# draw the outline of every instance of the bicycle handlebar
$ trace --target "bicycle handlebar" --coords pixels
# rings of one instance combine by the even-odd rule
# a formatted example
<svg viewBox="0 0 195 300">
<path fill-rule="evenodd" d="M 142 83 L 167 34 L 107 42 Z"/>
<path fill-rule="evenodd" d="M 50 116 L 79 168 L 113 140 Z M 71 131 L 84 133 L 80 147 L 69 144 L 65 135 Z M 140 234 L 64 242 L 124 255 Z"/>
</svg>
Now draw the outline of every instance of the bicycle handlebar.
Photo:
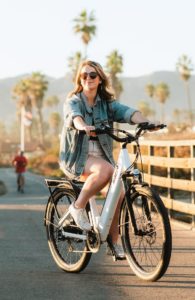
<svg viewBox="0 0 195 300">
<path fill-rule="evenodd" d="M 143 130 L 149 130 L 158 129 L 162 129 L 166 127 L 166 126 L 165 124 L 161 124 L 157 125 L 151 123 L 145 122 L 143 123 L 141 123 L 137 125 L 137 127 L 142 129 Z"/>
<path fill-rule="evenodd" d="M 122 143 L 130 143 L 138 139 L 142 132 L 147 130 L 149 131 L 161 129 L 165 128 L 166 126 L 165 124 L 161 124 L 157 125 L 151 123 L 145 122 L 137 125 L 137 130 L 135 134 L 136 135 L 133 135 L 128 132 L 124 130 L 112 128 L 108 126 L 105 125 L 90 131 L 96 133 L 97 135 L 102 134 L 107 134 L 116 141 Z M 126 137 L 118 137 L 117 135 L 113 134 L 113 131 L 118 131 L 116 132 L 122 133 L 126 135 Z M 87 133 L 83 130 L 79 131 L 84 134 Z"/>
<path fill-rule="evenodd" d="M 165 124 L 161 124 L 157 125 L 151 123 L 145 122 L 143 123 L 141 123 L 137 125 L 137 128 L 138 130 L 136 134 L 138 138 L 139 137 L 142 131 L 146 131 L 147 130 L 149 131 L 162 129 L 166 127 L 166 125 Z"/>
</svg>

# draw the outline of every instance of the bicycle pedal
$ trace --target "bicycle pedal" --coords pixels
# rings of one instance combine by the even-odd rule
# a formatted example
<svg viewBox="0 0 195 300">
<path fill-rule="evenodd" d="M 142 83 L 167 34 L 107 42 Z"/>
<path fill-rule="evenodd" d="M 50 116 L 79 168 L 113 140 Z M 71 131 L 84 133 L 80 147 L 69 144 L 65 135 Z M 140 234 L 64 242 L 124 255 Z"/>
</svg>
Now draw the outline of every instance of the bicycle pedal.
<svg viewBox="0 0 195 300">
<path fill-rule="evenodd" d="M 113 249 L 113 252 L 112 257 L 114 262 L 119 261 L 117 260 L 123 261 L 121 260 L 126 260 L 126 257 L 122 257 L 117 255 L 117 254 Z"/>
<path fill-rule="evenodd" d="M 112 258 L 115 263 L 117 260 L 117 259 L 116 255 L 112 255 Z"/>
<path fill-rule="evenodd" d="M 126 260 L 126 257 L 121 257 L 117 256 L 117 258 L 115 255 L 115 259 L 113 258 L 114 261 L 121 260 L 119 261 Z"/>
<path fill-rule="evenodd" d="M 110 245 L 108 245 L 107 251 L 107 255 L 108 255 L 112 256 L 113 260 L 113 261 L 122 260 L 126 260 L 126 256 L 124 254 L 124 256 L 117 253 L 115 249 L 112 245 L 111 243 Z"/>
</svg>

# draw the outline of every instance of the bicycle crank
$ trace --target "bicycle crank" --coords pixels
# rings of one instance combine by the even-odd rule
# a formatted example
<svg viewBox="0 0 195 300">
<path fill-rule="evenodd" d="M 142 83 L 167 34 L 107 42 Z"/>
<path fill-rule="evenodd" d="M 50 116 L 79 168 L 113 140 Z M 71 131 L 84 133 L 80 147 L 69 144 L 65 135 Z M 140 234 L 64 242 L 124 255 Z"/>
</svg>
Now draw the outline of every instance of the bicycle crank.
<svg viewBox="0 0 195 300">
<path fill-rule="evenodd" d="M 87 245 L 89 249 L 92 253 L 97 253 L 99 250 L 101 245 L 101 241 L 99 233 L 96 229 L 92 229 L 94 230 L 89 231 L 87 235 Z"/>
</svg>

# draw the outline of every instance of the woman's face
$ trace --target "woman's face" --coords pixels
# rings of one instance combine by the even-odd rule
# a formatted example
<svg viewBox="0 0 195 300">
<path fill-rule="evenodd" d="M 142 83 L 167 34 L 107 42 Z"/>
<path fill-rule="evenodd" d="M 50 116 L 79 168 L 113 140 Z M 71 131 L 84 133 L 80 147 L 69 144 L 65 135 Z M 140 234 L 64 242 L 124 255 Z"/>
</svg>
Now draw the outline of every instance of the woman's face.
<svg viewBox="0 0 195 300">
<path fill-rule="evenodd" d="M 97 91 L 98 87 L 101 82 L 101 79 L 96 71 L 94 67 L 87 65 L 82 67 L 80 75 L 81 84 L 83 88 L 83 91 Z"/>
</svg>

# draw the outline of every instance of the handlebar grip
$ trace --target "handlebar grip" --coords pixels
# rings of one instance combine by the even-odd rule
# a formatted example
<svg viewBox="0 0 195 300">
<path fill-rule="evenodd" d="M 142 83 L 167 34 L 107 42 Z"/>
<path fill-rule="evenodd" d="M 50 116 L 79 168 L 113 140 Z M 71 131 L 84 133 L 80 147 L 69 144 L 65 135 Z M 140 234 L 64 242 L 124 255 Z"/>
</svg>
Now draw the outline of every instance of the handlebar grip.
<svg viewBox="0 0 195 300">
<path fill-rule="evenodd" d="M 158 128 L 162 129 L 168 126 L 164 124 L 159 124 L 161 125 L 157 126 Z"/>
<path fill-rule="evenodd" d="M 85 134 L 86 134 L 86 131 L 84 130 L 78 130 L 80 133 Z"/>
<path fill-rule="evenodd" d="M 97 133 L 98 134 L 103 132 L 98 129 L 93 129 L 95 130 L 90 130 L 90 132 Z M 80 133 L 85 134 L 86 134 L 86 131 L 84 130 L 79 130 Z"/>
<path fill-rule="evenodd" d="M 164 124 L 154 125 L 156 124 L 148 124 L 148 128 L 149 130 L 152 129 L 162 129 L 166 127 L 166 125 Z"/>
<path fill-rule="evenodd" d="M 164 124 L 160 124 L 158 125 L 154 125 L 154 129 L 162 129 L 168 126 Z"/>
<path fill-rule="evenodd" d="M 156 125 L 152 123 L 145 122 L 143 123 L 138 124 L 138 128 L 142 129 L 143 130 L 159 129 L 162 129 L 166 127 L 168 125 L 162 124 Z"/>
</svg>

